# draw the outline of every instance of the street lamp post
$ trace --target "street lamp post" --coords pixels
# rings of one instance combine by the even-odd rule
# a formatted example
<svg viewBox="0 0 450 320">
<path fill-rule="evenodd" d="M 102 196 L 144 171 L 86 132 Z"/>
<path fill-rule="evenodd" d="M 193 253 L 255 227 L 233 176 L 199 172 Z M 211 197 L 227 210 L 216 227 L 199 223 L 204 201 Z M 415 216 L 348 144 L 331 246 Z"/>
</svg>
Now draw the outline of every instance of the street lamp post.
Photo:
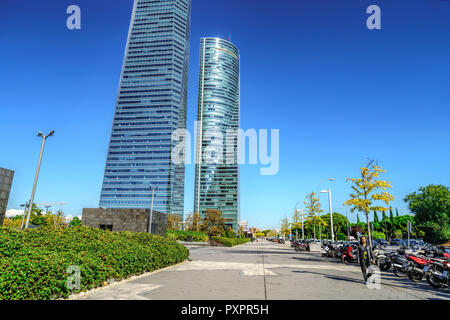
<svg viewBox="0 0 450 320">
<path fill-rule="evenodd" d="M 148 220 L 148 233 L 152 233 L 151 232 L 152 221 L 153 209 L 154 193 L 157 188 L 157 186 L 155 187 L 149 186 L 150 190 L 152 190 L 152 196 L 151 207 L 150 214 Z"/>
<path fill-rule="evenodd" d="M 329 203 L 330 216 L 331 232 L 331 237 L 333 242 L 334 240 L 334 235 L 333 224 L 332 207 L 331 194 L 331 190 L 329 187 L 328 191 L 324 190 L 321 191 L 321 193 L 328 193 Z"/>
<path fill-rule="evenodd" d="M 26 202 L 25 204 L 22 204 L 19 206 L 24 207 L 23 216 L 21 224 L 21 227 L 19 228 L 23 229 L 25 220 L 26 212 L 27 214 L 28 204 L 30 203 Z"/>
<path fill-rule="evenodd" d="M 43 154 L 45 143 L 47 138 L 52 136 L 54 134 L 54 130 L 53 130 L 47 135 L 46 135 L 39 131 L 37 136 L 42 138 L 42 140 L 40 152 L 37 169 L 36 172 L 31 196 L 28 207 L 28 213 L 26 221 L 25 228 L 28 228 L 30 216 L 31 216 L 32 207 L 34 199 L 39 173 Z"/>
<path fill-rule="evenodd" d="M 318 192 L 317 194 L 318 202 L 320 205 L 320 185 L 327 180 L 332 181 L 336 180 L 333 178 L 328 178 L 323 180 L 318 184 Z M 321 227 L 319 223 L 319 236 L 321 242 Z M 332 240 L 333 242 L 333 239 Z"/>
</svg>

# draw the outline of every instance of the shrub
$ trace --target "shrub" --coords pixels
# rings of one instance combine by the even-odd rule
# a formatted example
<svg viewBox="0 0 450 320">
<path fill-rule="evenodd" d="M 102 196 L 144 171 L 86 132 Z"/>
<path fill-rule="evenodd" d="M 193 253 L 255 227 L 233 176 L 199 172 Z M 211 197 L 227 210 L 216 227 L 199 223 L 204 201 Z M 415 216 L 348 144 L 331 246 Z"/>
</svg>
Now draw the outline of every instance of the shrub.
<svg viewBox="0 0 450 320">
<path fill-rule="evenodd" d="M 158 236 L 145 233 L 121 232 L 111 232 L 80 226 L 58 229 L 45 227 L 23 231 L 19 231 L 8 228 L 0 228 L 0 300 L 45 299 L 67 298 L 70 294 L 87 290 L 104 285 L 106 281 L 113 279 L 119 280 L 181 262 L 188 258 L 189 252 L 185 247 L 171 240 Z M 72 291 L 67 287 L 67 282 L 70 275 L 66 272 L 71 265 L 79 266 L 81 273 L 80 289 Z"/>
<path fill-rule="evenodd" d="M 384 233 L 383 232 L 379 232 L 375 231 L 371 234 L 373 234 L 373 238 L 376 239 L 382 239 L 386 240 L 386 237 Z"/>
<path fill-rule="evenodd" d="M 227 247 L 230 247 L 246 243 L 250 241 L 252 239 L 246 238 L 235 238 L 217 237 L 211 237 L 211 239 Z"/>
<path fill-rule="evenodd" d="M 345 241 L 347 240 L 347 236 L 343 233 L 338 233 L 337 236 L 337 240 L 339 241 L 343 240 L 341 241 Z"/>
<path fill-rule="evenodd" d="M 227 238 L 235 238 L 237 237 L 235 232 L 234 231 L 231 227 L 229 227 L 224 229 L 223 236 Z"/>
<path fill-rule="evenodd" d="M 208 237 L 204 232 L 186 231 L 179 231 L 167 230 L 166 233 L 169 239 L 182 241 L 186 241 L 188 236 L 192 236 L 193 237 L 193 241 L 198 242 L 207 242 L 209 238 Z"/>
</svg>

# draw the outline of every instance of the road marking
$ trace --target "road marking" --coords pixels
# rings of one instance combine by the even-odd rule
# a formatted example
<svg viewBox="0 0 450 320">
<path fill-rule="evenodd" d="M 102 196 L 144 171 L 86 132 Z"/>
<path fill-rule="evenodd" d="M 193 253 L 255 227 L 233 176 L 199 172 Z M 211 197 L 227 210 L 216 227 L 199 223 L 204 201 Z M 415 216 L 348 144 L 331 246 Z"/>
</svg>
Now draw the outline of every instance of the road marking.
<svg viewBox="0 0 450 320">
<path fill-rule="evenodd" d="M 124 284 L 104 288 L 100 291 L 86 296 L 86 298 L 92 298 L 97 300 L 101 299 L 114 300 L 150 300 L 150 298 L 145 297 L 142 295 L 148 293 L 151 291 L 162 287 L 162 285 L 158 285 L 137 283 L 122 283 Z"/>
<path fill-rule="evenodd" d="M 351 272 L 351 266 L 316 265 L 304 264 L 303 265 L 289 264 L 265 264 L 247 263 L 227 262 L 205 261 L 198 260 L 200 261 L 192 261 L 186 264 L 172 268 L 170 271 L 179 271 L 202 270 L 240 270 L 244 276 L 262 276 L 267 275 L 274 276 L 278 275 L 270 269 L 280 268 L 303 269 L 311 269 L 330 270 Z"/>
</svg>

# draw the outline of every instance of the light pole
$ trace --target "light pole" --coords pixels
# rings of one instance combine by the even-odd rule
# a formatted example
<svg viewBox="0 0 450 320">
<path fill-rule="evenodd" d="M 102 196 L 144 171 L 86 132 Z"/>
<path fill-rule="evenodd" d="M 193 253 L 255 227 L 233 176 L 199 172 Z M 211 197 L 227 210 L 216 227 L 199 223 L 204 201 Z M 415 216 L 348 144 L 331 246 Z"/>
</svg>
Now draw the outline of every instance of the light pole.
<svg viewBox="0 0 450 320">
<path fill-rule="evenodd" d="M 329 203 L 330 216 L 331 232 L 331 237 L 333 242 L 334 240 L 334 235 L 333 224 L 332 207 L 331 194 L 331 190 L 329 187 L 328 191 L 324 190 L 321 191 L 321 193 L 328 193 Z"/>
<path fill-rule="evenodd" d="M 28 204 L 30 203 L 26 202 L 25 204 L 22 204 L 19 206 L 24 207 L 23 218 L 22 217 L 21 227 L 19 228 L 23 229 L 25 220 L 26 213 L 28 208 Z"/>
<path fill-rule="evenodd" d="M 157 188 L 157 186 L 154 187 L 150 186 L 149 189 L 152 190 L 152 196 L 151 207 L 150 214 L 148 220 L 148 232 L 151 233 L 152 219 L 153 209 L 154 193 Z"/>
<path fill-rule="evenodd" d="M 336 180 L 333 178 L 326 178 L 328 179 L 323 179 L 318 185 L 318 192 L 317 194 L 318 202 L 320 205 L 320 185 L 327 180 L 332 181 Z M 319 239 L 321 242 L 321 227 L 319 223 Z"/>
<path fill-rule="evenodd" d="M 51 137 L 54 133 L 53 129 L 48 135 L 46 135 L 39 131 L 37 136 L 42 138 L 41 148 L 40 153 L 39 159 L 34 181 L 32 192 L 28 207 L 28 213 L 25 228 L 28 228 L 30 216 L 31 215 L 32 207 L 34 199 L 39 173 L 41 163 L 45 144 L 47 138 Z"/>
</svg>

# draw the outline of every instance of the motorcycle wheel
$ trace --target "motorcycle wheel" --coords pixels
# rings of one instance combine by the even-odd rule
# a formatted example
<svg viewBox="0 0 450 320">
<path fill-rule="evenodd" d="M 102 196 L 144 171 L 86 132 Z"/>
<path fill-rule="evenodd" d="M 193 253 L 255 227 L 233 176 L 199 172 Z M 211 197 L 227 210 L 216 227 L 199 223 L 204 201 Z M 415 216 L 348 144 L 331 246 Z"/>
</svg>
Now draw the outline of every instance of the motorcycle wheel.
<svg viewBox="0 0 450 320">
<path fill-rule="evenodd" d="M 427 275 L 426 277 L 427 281 L 431 286 L 435 288 L 439 288 L 443 287 L 442 282 L 441 284 L 438 280 L 437 281 L 433 275 Z"/>
<path fill-rule="evenodd" d="M 341 259 L 343 264 L 347 264 L 348 262 L 348 260 L 346 258 L 341 256 Z"/>
<path fill-rule="evenodd" d="M 415 272 L 408 272 L 407 274 L 409 279 L 414 282 L 418 282 L 422 280 L 423 279 L 423 275 L 421 274 L 419 274 Z"/>
<path fill-rule="evenodd" d="M 388 271 L 390 269 L 391 265 L 390 261 L 385 260 L 387 259 L 383 259 L 378 262 L 377 260 L 378 266 L 380 269 L 380 270 L 384 271 Z"/>
<path fill-rule="evenodd" d="M 404 277 L 408 274 L 407 273 L 397 268 L 394 268 L 394 274 L 398 277 Z"/>
<path fill-rule="evenodd" d="M 299 247 L 297 245 L 295 248 L 295 251 L 299 251 Z"/>
</svg>

